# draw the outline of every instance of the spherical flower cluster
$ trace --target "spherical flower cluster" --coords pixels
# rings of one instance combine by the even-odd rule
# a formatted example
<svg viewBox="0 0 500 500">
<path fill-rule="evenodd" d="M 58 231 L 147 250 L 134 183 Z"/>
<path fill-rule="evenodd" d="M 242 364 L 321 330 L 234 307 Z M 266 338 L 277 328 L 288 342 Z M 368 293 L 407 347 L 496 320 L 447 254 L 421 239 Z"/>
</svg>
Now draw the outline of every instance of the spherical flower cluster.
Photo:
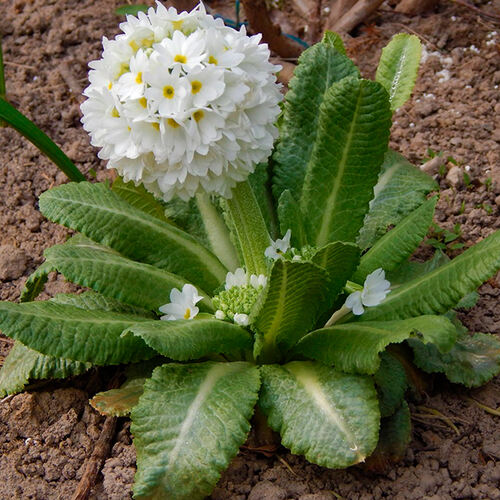
<svg viewBox="0 0 500 500">
<path fill-rule="evenodd" d="M 281 68 L 270 63 L 267 45 L 259 44 L 261 35 L 248 37 L 243 26 L 239 32 L 224 25 L 222 21 L 207 14 L 202 3 L 189 13 L 166 8 L 158 3 L 156 9 L 150 8 L 147 14 L 139 12 L 138 17 L 130 16 L 120 26 L 123 32 L 111 40 L 104 38 L 102 59 L 90 63 L 89 86 L 83 93 L 88 99 L 81 105 L 84 129 L 90 133 L 92 145 L 100 148 L 99 157 L 108 161 L 108 168 L 115 168 L 125 180 L 143 184 L 150 191 L 167 201 L 176 195 L 186 200 L 202 190 L 229 197 L 236 183 L 245 180 L 259 162 L 265 161 L 270 154 L 277 131 L 274 123 L 280 111 L 279 104 L 282 97 L 274 73 Z"/>
</svg>

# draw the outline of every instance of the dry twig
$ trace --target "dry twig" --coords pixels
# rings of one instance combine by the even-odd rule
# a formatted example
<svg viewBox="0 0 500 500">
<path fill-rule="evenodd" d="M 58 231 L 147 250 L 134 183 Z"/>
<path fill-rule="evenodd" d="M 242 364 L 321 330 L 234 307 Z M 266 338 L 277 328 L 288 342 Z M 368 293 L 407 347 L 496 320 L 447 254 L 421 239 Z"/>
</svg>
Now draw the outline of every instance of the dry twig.
<svg viewBox="0 0 500 500">
<path fill-rule="evenodd" d="M 401 0 L 396 7 L 394 11 L 410 15 L 414 15 L 422 13 L 433 8 L 437 5 L 437 0 Z"/>
<path fill-rule="evenodd" d="M 294 58 L 299 56 L 303 49 L 300 45 L 282 35 L 280 27 L 274 24 L 271 20 L 266 5 L 265 0 L 242 0 L 243 8 L 244 6 L 246 17 L 253 32 L 262 32 L 263 40 L 268 43 L 270 49 L 279 55 L 284 58 Z"/>
<path fill-rule="evenodd" d="M 337 20 L 333 26 L 328 25 L 327 28 L 337 32 L 343 32 L 347 33 L 354 29 L 359 24 L 369 17 L 383 2 L 383 0 L 358 0 L 341 18 Z"/>
</svg>

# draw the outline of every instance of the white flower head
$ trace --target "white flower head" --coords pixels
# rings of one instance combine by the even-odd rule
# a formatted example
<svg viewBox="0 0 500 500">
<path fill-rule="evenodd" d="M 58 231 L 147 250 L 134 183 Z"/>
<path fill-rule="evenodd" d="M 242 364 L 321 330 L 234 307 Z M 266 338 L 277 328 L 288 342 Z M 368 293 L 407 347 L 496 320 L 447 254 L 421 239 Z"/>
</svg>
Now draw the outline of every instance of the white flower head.
<svg viewBox="0 0 500 500">
<path fill-rule="evenodd" d="M 120 26 L 122 32 L 112 40 L 103 39 L 102 59 L 90 63 L 89 85 L 83 94 L 88 98 L 82 105 L 82 124 L 91 136 L 91 143 L 100 149 L 99 157 L 108 161 L 108 168 L 116 168 L 125 181 L 132 180 L 168 202 L 174 195 L 186 200 L 202 190 L 229 198 L 233 187 L 254 171 L 256 165 L 269 158 L 277 132 L 275 122 L 280 112 L 279 103 L 283 98 L 275 74 L 281 67 L 269 63 L 270 52 L 266 44 L 259 44 L 261 35 L 247 37 L 245 27 L 238 31 L 224 25 L 222 21 L 207 14 L 202 2 L 192 11 L 179 13 L 173 8 L 166 8 L 158 2 L 156 7 L 127 18 Z"/>
<path fill-rule="evenodd" d="M 159 308 L 159 311 L 166 314 L 159 319 L 163 320 L 169 320 L 192 319 L 198 314 L 199 308 L 195 305 L 204 298 L 198 295 L 197 289 L 192 284 L 185 284 L 182 289 L 182 292 L 175 288 L 172 289 L 170 293 L 170 303 L 164 305 Z"/>
<path fill-rule="evenodd" d="M 258 275 L 253 274 L 249 276 L 243 268 L 238 268 L 233 272 L 228 272 L 226 276 L 225 290 L 229 290 L 234 287 L 245 287 L 249 285 L 257 290 L 261 287 L 265 287 L 267 283 L 267 277 L 264 275 Z"/>
<path fill-rule="evenodd" d="M 362 291 L 356 291 L 350 294 L 347 298 L 345 304 L 347 308 L 351 309 L 354 315 L 360 315 L 364 313 L 364 306 L 370 307 L 378 305 L 385 299 L 390 290 L 390 282 L 385 279 L 385 272 L 382 268 L 378 268 L 367 276 L 364 283 Z"/>
<path fill-rule="evenodd" d="M 235 323 L 242 326 L 247 326 L 249 323 L 249 317 L 247 314 L 241 313 L 235 313 L 233 318 L 234 322 Z"/>
<path fill-rule="evenodd" d="M 271 240 L 271 246 L 267 247 L 264 253 L 266 257 L 273 260 L 282 259 L 284 253 L 291 249 L 290 245 L 291 231 L 289 228 L 282 239 L 278 239 L 275 241 Z"/>
</svg>

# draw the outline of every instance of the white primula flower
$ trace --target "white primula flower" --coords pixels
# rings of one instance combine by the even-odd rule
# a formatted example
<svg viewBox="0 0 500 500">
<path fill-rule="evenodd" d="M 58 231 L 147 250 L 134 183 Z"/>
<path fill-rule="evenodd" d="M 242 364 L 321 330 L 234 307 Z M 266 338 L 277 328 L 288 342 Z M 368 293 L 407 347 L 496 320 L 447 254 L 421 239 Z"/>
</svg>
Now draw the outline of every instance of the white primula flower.
<svg viewBox="0 0 500 500">
<path fill-rule="evenodd" d="M 261 274 L 257 276 L 257 275 L 252 274 L 250 277 L 250 283 L 252 287 L 257 289 L 260 287 L 265 287 L 267 284 L 267 278 L 266 276 Z"/>
<path fill-rule="evenodd" d="M 198 295 L 197 289 L 192 284 L 185 284 L 182 289 L 182 292 L 175 288 L 172 289 L 170 293 L 170 303 L 164 305 L 159 308 L 159 311 L 166 314 L 159 319 L 163 320 L 169 320 L 192 319 L 198 314 L 199 308 L 195 305 L 204 298 Z"/>
<path fill-rule="evenodd" d="M 261 287 L 265 287 L 267 283 L 267 277 L 264 275 L 258 275 L 253 274 L 249 276 L 243 268 L 237 268 L 234 273 L 228 272 L 226 276 L 225 290 L 229 290 L 234 287 L 242 287 L 250 285 L 252 287 L 256 289 Z"/>
<path fill-rule="evenodd" d="M 271 240 L 271 245 L 265 249 L 265 256 L 270 259 L 274 260 L 281 259 L 283 254 L 290 250 L 290 245 L 291 231 L 292 230 L 288 229 L 283 238 L 275 241 Z"/>
<path fill-rule="evenodd" d="M 84 93 L 87 99 L 82 105 L 82 124 L 91 136 L 91 143 L 100 149 L 99 157 L 108 161 L 108 168 L 114 168 L 127 180 L 142 184 L 151 192 L 167 201 L 176 195 L 186 200 L 202 190 L 229 198 L 236 183 L 246 180 L 257 164 L 267 160 L 277 136 L 276 120 L 280 112 L 279 103 L 283 98 L 275 74 L 281 68 L 269 62 L 270 53 L 266 44 L 259 44 L 261 36 L 247 36 L 244 26 L 238 31 L 224 25 L 223 21 L 207 14 L 202 3 L 194 11 L 178 13 L 174 8 L 167 8 L 158 3 L 156 7 L 127 18 L 120 26 L 122 32 L 112 40 L 104 38 L 102 59 L 90 63 L 89 84 Z"/>
<path fill-rule="evenodd" d="M 226 314 L 221 310 L 217 310 L 215 313 L 215 318 L 221 320 L 227 319 L 226 318 Z"/>
<path fill-rule="evenodd" d="M 249 323 L 249 317 L 247 314 L 241 313 L 238 313 L 234 314 L 234 323 L 235 323 L 242 326 L 247 326 Z"/>
<path fill-rule="evenodd" d="M 360 315 L 364 313 L 364 306 L 371 307 L 380 304 L 386 297 L 390 290 L 390 282 L 385 279 L 385 272 L 382 268 L 378 268 L 367 276 L 364 283 L 362 291 L 356 291 L 350 294 L 347 298 L 345 304 L 347 308 L 351 309 L 354 315 Z"/>
</svg>

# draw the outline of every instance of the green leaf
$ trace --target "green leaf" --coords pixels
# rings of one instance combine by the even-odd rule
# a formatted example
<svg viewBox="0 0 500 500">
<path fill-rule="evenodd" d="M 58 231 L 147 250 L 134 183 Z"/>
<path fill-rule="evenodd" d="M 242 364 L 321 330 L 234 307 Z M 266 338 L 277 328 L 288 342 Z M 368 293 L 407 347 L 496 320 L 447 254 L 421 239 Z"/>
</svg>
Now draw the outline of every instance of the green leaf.
<svg viewBox="0 0 500 500">
<path fill-rule="evenodd" d="M 336 83 L 327 91 L 319 110 L 318 127 L 314 148 L 307 164 L 302 196 L 300 202 L 302 213 L 308 215 L 304 220 L 309 243 L 314 246 L 321 247 L 332 241 L 354 241 L 361 227 L 370 202 L 387 147 L 391 122 L 391 116 L 387 94 L 383 87 L 375 82 L 350 77 Z"/>
<path fill-rule="evenodd" d="M 48 279 L 48 275 L 52 272 L 56 270 L 52 264 L 48 262 L 45 262 L 37 268 L 28 278 L 21 292 L 20 301 L 23 302 L 33 301 L 43 290 L 46 283 Z"/>
<path fill-rule="evenodd" d="M 5 335 L 20 341 L 28 347 L 47 355 L 85 362 L 89 362 L 97 365 L 116 364 L 138 361 L 152 357 L 153 351 L 139 338 L 132 336 L 121 338 L 121 333 L 134 323 L 148 320 L 142 317 L 128 314 L 100 311 L 87 311 L 75 306 L 59 304 L 49 301 L 38 301 L 19 304 L 0 301 L 0 328 Z"/>
<path fill-rule="evenodd" d="M 400 362 L 392 355 L 388 352 L 383 352 L 380 356 L 380 364 L 379 368 L 374 375 L 374 379 L 379 395 L 380 412 L 382 417 L 388 417 L 394 414 L 401 405 L 408 385 L 406 373 L 404 368 Z"/>
<path fill-rule="evenodd" d="M 16 393 L 22 391 L 30 380 L 35 380 L 53 378 L 65 378 L 83 373 L 91 368 L 91 364 L 60 358 L 45 355 L 28 348 L 19 342 L 15 342 L 14 345 L 6 358 L 0 371 L 0 397 Z"/>
<path fill-rule="evenodd" d="M 146 190 L 142 184 L 135 186 L 134 182 L 132 181 L 126 183 L 121 177 L 117 177 L 113 182 L 112 187 L 112 191 L 119 195 L 124 200 L 135 208 L 155 217 L 164 222 L 171 223 L 171 222 L 165 215 L 165 207 L 161 201 L 157 199 L 154 195 Z"/>
<path fill-rule="evenodd" d="M 392 415 L 386 418 L 381 418 L 381 424 L 378 444 L 373 454 L 368 458 L 367 465 L 368 469 L 379 469 L 383 470 L 387 468 L 387 462 L 397 462 L 403 459 L 406 453 L 406 450 L 411 440 L 411 416 L 407 402 L 404 400 L 398 410 Z"/>
<path fill-rule="evenodd" d="M 272 267 L 268 285 L 263 293 L 259 298 L 250 317 L 250 323 L 263 337 L 264 346 L 261 354 L 263 359 L 274 358 L 277 354 L 275 349 L 286 350 L 293 346 L 312 326 L 323 304 L 327 289 L 327 275 L 321 268 L 309 263 L 277 260 Z"/>
<path fill-rule="evenodd" d="M 368 308 L 360 318 L 360 321 L 382 320 L 389 319 L 402 319 L 420 315 L 444 313 L 455 306 L 464 296 L 473 291 L 484 281 L 494 274 L 500 267 L 500 231 L 497 231 L 449 262 L 430 272 L 414 279 L 391 291 L 380 305 Z"/>
<path fill-rule="evenodd" d="M 328 294 L 330 305 L 332 304 L 342 290 L 347 280 L 351 277 L 359 262 L 360 250 L 355 244 L 339 242 L 335 242 L 327 245 L 319 250 L 312 258 L 312 262 L 327 271 L 329 279 L 328 288 Z"/>
<path fill-rule="evenodd" d="M 334 365 L 336 369 L 351 373 L 374 374 L 380 366 L 380 359 L 379 355 L 389 344 L 402 342 L 410 337 L 415 336 L 426 342 L 434 343 L 441 351 L 445 352 L 451 349 L 456 339 L 456 328 L 445 316 L 421 316 L 399 321 L 359 322 L 340 324 L 314 331 L 302 338 L 293 351 L 299 353 L 328 365 Z"/>
<path fill-rule="evenodd" d="M 325 44 L 333 48 L 343 55 L 346 55 L 346 50 L 342 39 L 337 33 L 327 30 L 324 33 L 321 43 Z"/>
<path fill-rule="evenodd" d="M 126 257 L 159 267 L 179 275 L 206 290 L 211 291 L 224 282 L 227 270 L 214 255 L 188 234 L 171 225 L 134 208 L 102 184 L 79 183 L 60 186 L 41 194 L 39 203 L 41 212 L 49 219 L 81 232 L 88 237 L 119 252 Z"/>
<path fill-rule="evenodd" d="M 394 36 L 386 47 L 382 49 L 382 53 L 376 73 L 376 81 L 382 84 L 389 94 L 392 112 L 403 105 L 409 98 L 413 89 L 416 79 L 421 56 L 421 44 L 418 36 L 401 33 Z"/>
<path fill-rule="evenodd" d="M 284 190 L 279 199 L 277 211 L 280 225 L 281 234 L 285 234 L 289 228 L 291 231 L 291 243 L 292 247 L 301 248 L 306 244 L 307 240 L 305 233 L 302 217 L 299 206 L 296 200 L 294 200 L 289 190 Z"/>
<path fill-rule="evenodd" d="M 121 256 L 115 251 L 92 242 L 73 242 L 51 247 L 44 252 L 47 261 L 70 281 L 93 289 L 105 295 L 116 299 L 122 302 L 150 310 L 157 311 L 159 307 L 169 302 L 169 295 L 172 288 L 182 289 L 187 280 L 151 265 L 134 261 Z M 208 294 L 199 289 L 198 293 L 204 297 L 201 303 L 204 310 L 213 311 Z"/>
<path fill-rule="evenodd" d="M 424 262 L 407 261 L 403 263 L 397 268 L 387 273 L 387 278 L 390 282 L 392 287 L 397 286 L 430 272 L 446 263 L 450 260 L 441 250 L 436 250 L 432 258 Z"/>
<path fill-rule="evenodd" d="M 145 309 L 127 304 L 121 302 L 110 297 L 105 296 L 93 291 L 87 291 L 80 294 L 58 294 L 48 300 L 59 304 L 75 306 L 85 310 L 96 310 L 112 312 L 116 312 L 142 316 L 145 318 L 152 319 L 157 318 L 157 315 Z"/>
<path fill-rule="evenodd" d="M 413 338 L 410 343 L 414 351 L 414 363 L 423 370 L 430 373 L 443 372 L 451 382 L 458 383 L 470 388 L 481 386 L 500 373 L 500 342 L 494 335 L 481 333 L 470 334 L 462 332 L 453 348 L 448 353 L 441 353 L 431 345 L 425 345 Z"/>
<path fill-rule="evenodd" d="M 386 273 L 396 268 L 404 261 L 410 257 L 424 238 L 425 237 L 432 222 L 435 206 L 437 202 L 437 197 L 433 197 L 424 203 L 416 210 L 408 215 L 391 230 L 381 237 L 369 251 L 362 256 L 359 267 L 353 277 L 352 281 L 359 283 L 363 283 L 367 275 L 379 268 L 383 268 Z"/>
<path fill-rule="evenodd" d="M 183 361 L 197 359 L 212 353 L 229 354 L 242 350 L 252 349 L 253 338 L 247 330 L 235 324 L 214 319 L 195 319 L 193 320 L 154 321 L 139 323 L 130 327 L 125 333 L 130 332 L 143 339 L 146 344 L 164 356 L 177 361 Z"/>
<path fill-rule="evenodd" d="M 85 177 L 83 175 L 73 163 L 55 143 L 31 121 L 6 101 L 0 98 L 0 119 L 2 119 L 9 125 L 25 137 L 38 149 L 57 165 L 57 167 L 64 172 L 69 179 L 76 182 L 85 181 Z"/>
<path fill-rule="evenodd" d="M 128 366 L 126 373 L 126 380 L 119 388 L 97 393 L 89 402 L 96 410 L 105 415 L 123 417 L 129 415 L 133 407 L 137 405 L 140 397 L 143 394 L 145 381 L 150 378 L 154 369 L 160 364 L 164 362 L 164 358 L 159 357 L 148 361 Z"/>
<path fill-rule="evenodd" d="M 134 489 L 135 497 L 166 498 L 173 500 L 192 500 L 201 499 L 210 494 L 220 476 L 245 440 L 250 428 L 249 422 L 258 394 L 260 384 L 258 368 L 247 363 L 218 363 L 209 362 L 186 365 L 170 364 L 155 369 L 152 378 L 145 382 L 144 393 L 132 411 L 132 432 L 137 453 L 137 470 Z"/>
<path fill-rule="evenodd" d="M 149 7 L 146 5 L 140 4 L 136 4 L 138 5 L 124 5 L 120 6 L 115 9 L 115 14 L 118 15 L 131 15 L 136 16 L 140 12 L 147 12 L 147 11 Z"/>
<path fill-rule="evenodd" d="M 277 163 L 274 172 L 273 191 L 277 200 L 284 190 L 288 189 L 295 200 L 300 200 L 306 165 L 309 161 L 312 153 L 318 131 L 318 123 L 319 109 L 326 93 L 332 84 L 349 76 L 359 76 L 359 72 L 350 59 L 334 48 L 325 43 L 313 45 L 299 56 L 299 64 L 289 84 L 289 90 L 286 96 L 283 119 L 278 146 L 274 157 Z"/>
<path fill-rule="evenodd" d="M 438 189 L 438 184 L 428 175 L 412 165 L 401 155 L 389 149 L 386 154 L 377 183 L 374 189 L 374 198 L 370 203 L 370 209 L 364 220 L 364 224 L 359 234 L 358 243 L 361 248 L 365 249 L 372 246 L 378 238 L 385 234 L 389 226 L 398 224 L 405 216 L 417 208 L 426 200 L 426 196 L 430 191 Z"/>
<path fill-rule="evenodd" d="M 290 449 L 292 453 L 304 455 L 308 461 L 329 468 L 342 468 L 362 462 L 375 448 L 378 440 L 379 414 L 377 395 L 370 378 L 362 376 L 344 374 L 327 367 L 309 362 L 293 362 L 282 366 L 276 365 L 265 365 L 261 367 L 262 385 L 259 406 L 267 416 L 270 427 L 281 434 L 282 444 Z"/>
</svg>

